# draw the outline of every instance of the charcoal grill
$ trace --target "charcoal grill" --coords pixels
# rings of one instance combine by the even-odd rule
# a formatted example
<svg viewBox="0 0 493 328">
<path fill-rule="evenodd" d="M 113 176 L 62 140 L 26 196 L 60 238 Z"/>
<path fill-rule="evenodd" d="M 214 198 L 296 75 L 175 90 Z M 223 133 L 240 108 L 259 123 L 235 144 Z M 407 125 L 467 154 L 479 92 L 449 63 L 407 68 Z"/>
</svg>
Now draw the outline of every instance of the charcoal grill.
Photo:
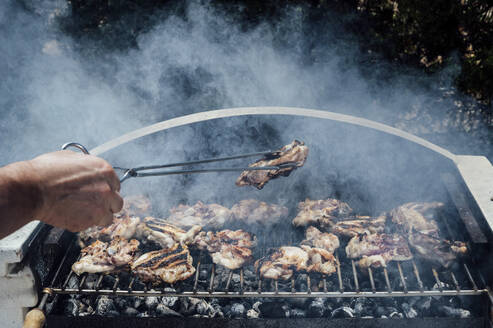
<svg viewBox="0 0 493 328">
<path fill-rule="evenodd" d="M 51 231 L 58 243 L 64 238 L 60 254 L 38 289 L 42 296 L 37 307 L 47 311 L 47 327 L 65 326 L 69 324 L 79 326 L 115 326 L 124 322 L 131 322 L 138 326 L 148 326 L 154 323 L 172 322 L 179 326 L 235 326 L 239 321 L 220 319 L 133 318 L 123 322 L 121 318 L 82 317 L 78 318 L 64 316 L 56 311 L 57 301 L 67 295 L 141 297 L 160 296 L 174 297 L 254 299 L 329 298 L 333 299 L 376 298 L 446 297 L 461 296 L 475 297 L 482 308 L 480 315 L 465 319 L 435 318 L 431 321 L 423 318 L 403 319 L 404 325 L 415 326 L 449 326 L 451 321 L 456 326 L 490 326 L 493 300 L 490 290 L 492 273 L 489 256 L 492 243 L 493 203 L 490 199 L 492 191 L 489 186 L 493 185 L 493 168 L 484 157 L 470 156 L 458 156 L 425 140 L 379 123 L 345 115 L 322 111 L 292 108 L 264 107 L 221 110 L 194 114 L 165 121 L 124 135 L 91 150 L 92 154 L 99 155 L 130 141 L 150 135 L 156 132 L 190 124 L 238 116 L 291 116 L 321 119 L 353 125 L 379 131 L 422 149 L 438 158 L 443 169 L 438 178 L 446 189 L 457 214 L 454 223 L 442 213 L 441 223 L 449 239 L 465 239 L 475 255 L 454 265 L 450 270 L 441 270 L 417 259 L 403 262 L 392 262 L 385 268 L 362 270 L 340 253 L 337 257 L 337 272 L 329 277 L 302 274 L 287 281 L 262 280 L 252 274 L 252 268 L 242 269 L 218 273 L 218 269 L 205 254 L 194 254 L 194 265 L 197 269 L 195 276 L 185 283 L 172 286 L 143 284 L 133 277 L 128 277 L 123 273 L 111 275 L 83 275 L 73 284 L 75 274 L 70 271 L 70 266 L 76 259 L 78 249 L 72 237 L 66 237 L 67 233 Z M 279 326 L 290 326 L 301 323 L 311 325 L 330 322 L 342 327 L 355 325 L 384 327 L 396 324 L 380 319 L 365 320 L 359 319 L 282 319 L 245 319 L 242 325 L 258 327 L 270 323 Z M 207 279 L 198 278 L 202 268 L 208 271 Z M 273 245 L 268 244 L 260 245 L 260 252 Z M 86 285 L 87 278 L 94 282 L 90 289 Z M 463 227 L 463 232 L 457 235 L 457 226 Z M 284 236 L 277 246 L 286 241 Z M 233 282 L 235 275 L 240 281 Z"/>
</svg>

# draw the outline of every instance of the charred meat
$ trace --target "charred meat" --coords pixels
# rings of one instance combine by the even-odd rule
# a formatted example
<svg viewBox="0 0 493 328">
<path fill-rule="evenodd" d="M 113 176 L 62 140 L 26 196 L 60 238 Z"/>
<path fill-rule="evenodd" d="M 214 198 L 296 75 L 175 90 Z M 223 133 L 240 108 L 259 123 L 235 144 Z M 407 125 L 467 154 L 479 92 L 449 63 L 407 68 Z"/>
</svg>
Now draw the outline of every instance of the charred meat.
<svg viewBox="0 0 493 328">
<path fill-rule="evenodd" d="M 364 234 L 353 237 L 349 242 L 346 248 L 347 257 L 353 259 L 361 259 L 358 263 L 360 267 L 365 267 L 374 266 L 372 267 L 386 266 L 389 261 L 403 261 L 411 259 L 412 257 L 407 241 L 403 236 L 396 234 L 383 234 Z"/>
<path fill-rule="evenodd" d="M 308 246 L 301 246 L 303 250 L 307 252 L 309 259 L 308 265 L 306 271 L 309 272 L 315 272 L 320 273 L 327 276 L 332 274 L 337 271 L 337 261 L 332 252 L 327 251 L 326 249 L 318 248 L 312 248 Z"/>
<path fill-rule="evenodd" d="M 150 217 L 146 217 L 138 227 L 138 233 L 141 238 L 145 238 L 158 244 L 164 248 L 172 248 L 176 242 L 185 245 L 192 242 L 196 234 L 201 230 L 201 226 L 193 226 L 187 231 L 184 230 L 162 219 Z"/>
<path fill-rule="evenodd" d="M 72 270 L 78 275 L 85 272 L 90 273 L 106 273 L 111 272 L 130 263 L 133 259 L 133 257 L 138 248 L 139 244 L 137 240 L 133 239 L 129 241 L 120 237 L 116 237 L 109 243 L 103 242 L 98 240 L 81 250 L 81 259 L 72 265 Z"/>
<path fill-rule="evenodd" d="M 329 230 L 333 233 L 339 236 L 351 238 L 358 235 L 366 233 L 380 233 L 384 231 L 386 220 L 386 216 L 380 216 L 376 218 L 367 216 L 356 216 L 351 218 L 345 219 L 335 222 L 330 226 Z"/>
<path fill-rule="evenodd" d="M 429 203 L 406 203 L 392 210 L 388 215 L 391 219 L 393 223 L 401 227 L 404 232 L 409 233 L 414 231 L 435 237 L 438 237 L 438 226 L 434 219 L 434 214 L 438 208 L 443 207 L 443 203 L 437 202 L 431 202 Z"/>
<path fill-rule="evenodd" d="M 130 239 L 135 236 L 137 228 L 141 220 L 137 217 L 128 217 L 120 218 L 114 217 L 112 224 L 106 227 L 96 227 L 98 226 L 91 227 L 79 233 L 79 246 L 84 247 L 96 240 L 109 241 L 117 237 L 121 237 L 125 239 Z"/>
<path fill-rule="evenodd" d="M 255 238 L 249 233 L 241 230 L 231 231 L 233 230 L 224 230 L 215 233 L 210 231 L 206 233 L 202 232 L 195 237 L 194 244 L 196 247 L 202 250 L 207 250 L 210 254 L 214 263 L 225 267 L 232 270 L 240 268 L 246 263 L 252 261 L 252 252 L 251 248 L 255 247 L 256 242 Z"/>
<path fill-rule="evenodd" d="M 136 260 L 131 265 L 132 272 L 138 276 L 143 282 L 152 282 L 157 284 L 162 281 L 170 284 L 187 279 L 195 273 L 195 269 L 192 265 L 193 259 L 190 255 L 187 247 L 177 243 L 171 247 L 146 253 L 142 255 Z"/>
<path fill-rule="evenodd" d="M 468 250 L 466 244 L 460 241 L 456 241 L 452 242 L 447 240 L 443 240 L 429 235 L 417 232 L 411 232 L 408 238 L 409 244 L 415 251 L 417 256 L 424 259 L 440 265 L 446 268 L 450 266 L 456 259 L 466 254 Z"/>
<path fill-rule="evenodd" d="M 250 185 L 254 186 L 258 189 L 262 189 L 269 180 L 277 178 L 281 176 L 289 176 L 292 171 L 299 167 L 303 166 L 308 155 L 308 148 L 302 141 L 294 140 L 293 142 L 283 147 L 276 152 L 272 153 L 269 157 L 259 160 L 254 163 L 249 165 L 249 167 L 276 166 L 283 164 L 296 164 L 293 166 L 276 170 L 243 171 L 236 181 L 236 186 L 245 186 Z"/>
<path fill-rule="evenodd" d="M 303 227 L 312 226 L 328 227 L 332 225 L 334 220 L 338 217 L 349 215 L 352 211 L 348 204 L 339 200 L 330 198 L 325 200 L 313 200 L 307 199 L 303 202 L 298 203 L 299 212 L 292 222 L 295 227 Z"/>
<path fill-rule="evenodd" d="M 340 246 L 339 240 L 337 236 L 331 233 L 323 233 L 315 227 L 311 226 L 307 228 L 305 235 L 306 239 L 301 242 L 302 245 L 306 245 L 317 248 L 322 249 L 332 253 Z"/>
<path fill-rule="evenodd" d="M 297 271 L 306 270 L 308 266 L 309 256 L 307 252 L 300 247 L 288 246 L 277 248 L 271 255 L 258 260 L 255 263 L 255 268 L 261 278 L 272 279 L 276 280 L 281 279 L 286 280 L 291 278 L 295 270 Z"/>
<path fill-rule="evenodd" d="M 273 204 L 269 204 L 265 202 L 252 199 L 248 199 L 246 200 L 242 200 L 233 206 L 231 210 L 234 216 L 237 220 L 249 225 L 252 224 L 267 225 L 271 225 L 277 223 L 282 218 L 287 217 L 288 213 L 288 208 L 284 206 Z"/>
<path fill-rule="evenodd" d="M 227 208 L 217 204 L 205 204 L 199 201 L 194 205 L 192 206 L 181 204 L 175 207 L 170 210 L 170 216 L 166 219 L 170 223 L 183 228 L 190 228 L 196 225 L 206 228 L 215 229 L 220 229 L 232 219 L 232 212 Z"/>
</svg>

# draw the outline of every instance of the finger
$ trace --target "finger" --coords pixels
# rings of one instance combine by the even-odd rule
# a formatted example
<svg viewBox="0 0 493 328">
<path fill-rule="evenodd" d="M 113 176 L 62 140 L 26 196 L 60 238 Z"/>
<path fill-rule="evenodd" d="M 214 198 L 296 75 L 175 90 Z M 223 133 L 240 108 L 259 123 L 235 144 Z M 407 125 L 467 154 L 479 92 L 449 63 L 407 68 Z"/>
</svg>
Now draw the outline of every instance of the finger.
<svg viewBox="0 0 493 328">
<path fill-rule="evenodd" d="M 121 196 L 116 192 L 112 192 L 108 200 L 109 204 L 109 208 L 112 213 L 117 213 L 122 209 L 124 201 L 123 200 Z"/>
<path fill-rule="evenodd" d="M 98 225 L 101 226 L 107 226 L 113 223 L 113 213 L 109 211 L 105 211 L 100 217 L 100 221 Z"/>
<path fill-rule="evenodd" d="M 111 168 L 111 171 L 107 172 L 106 175 L 106 180 L 108 183 L 112 191 L 117 192 L 121 191 L 120 190 L 120 180 L 115 171 Z"/>
</svg>

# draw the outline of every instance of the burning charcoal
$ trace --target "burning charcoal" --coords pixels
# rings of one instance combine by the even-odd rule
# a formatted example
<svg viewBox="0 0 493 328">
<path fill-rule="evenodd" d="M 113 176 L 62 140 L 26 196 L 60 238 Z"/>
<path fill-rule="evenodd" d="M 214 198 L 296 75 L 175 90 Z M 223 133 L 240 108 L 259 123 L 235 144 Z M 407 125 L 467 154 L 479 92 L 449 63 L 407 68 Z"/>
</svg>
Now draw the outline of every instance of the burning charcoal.
<svg viewBox="0 0 493 328">
<path fill-rule="evenodd" d="M 240 282 L 240 275 L 236 273 L 235 272 L 232 276 L 232 282 L 233 282 L 237 284 L 241 283 Z"/>
<path fill-rule="evenodd" d="M 331 318 L 353 318 L 354 316 L 354 310 L 349 307 L 344 306 L 336 309 L 333 312 L 332 310 Z"/>
<path fill-rule="evenodd" d="M 116 310 L 115 305 L 112 299 L 111 299 L 107 296 L 99 296 L 96 301 L 96 314 L 99 315 L 110 315 L 110 313 L 114 311 L 114 312 L 118 313 Z"/>
<path fill-rule="evenodd" d="M 134 308 L 130 307 L 127 307 L 122 313 L 123 315 L 130 316 L 137 316 L 139 313 L 139 311 Z"/>
<path fill-rule="evenodd" d="M 254 282 L 256 278 L 255 273 L 252 271 L 248 269 L 245 269 L 244 272 L 244 278 L 245 282 L 249 281 L 250 282 Z"/>
<path fill-rule="evenodd" d="M 273 301 L 269 301 L 271 302 L 267 302 L 261 303 L 258 307 L 259 311 L 262 316 L 262 317 L 271 318 L 281 318 L 285 317 L 285 312 L 283 308 L 282 307 L 282 303 L 277 302 Z"/>
<path fill-rule="evenodd" d="M 360 316 L 360 317 L 365 315 L 368 314 L 365 310 L 365 305 L 366 303 L 364 298 L 357 298 L 354 305 L 354 312 L 356 316 Z"/>
<path fill-rule="evenodd" d="M 248 309 L 246 316 L 250 319 L 254 319 L 259 318 L 259 312 L 256 311 L 252 309 L 250 309 L 249 311 Z"/>
<path fill-rule="evenodd" d="M 409 319 L 415 318 L 419 315 L 418 314 L 414 308 L 412 307 L 407 303 L 402 303 L 401 307 L 402 307 L 403 312 L 406 318 L 411 318 Z"/>
<path fill-rule="evenodd" d="M 233 303 L 230 310 L 230 316 L 233 318 L 242 318 L 245 316 L 246 310 L 244 305 L 240 303 Z"/>
<path fill-rule="evenodd" d="M 78 288 L 79 282 L 78 277 L 79 276 L 73 275 L 72 276 L 69 280 L 67 284 L 67 288 L 73 289 L 74 288 Z"/>
<path fill-rule="evenodd" d="M 156 312 L 158 316 L 165 317 L 182 317 L 183 315 L 165 306 L 165 305 L 161 303 L 156 306 Z"/>
<path fill-rule="evenodd" d="M 171 309 L 175 310 L 175 311 L 179 309 L 180 305 L 180 303 L 178 297 L 169 297 L 163 296 L 161 299 L 161 303 Z"/>
<path fill-rule="evenodd" d="M 200 300 L 195 306 L 195 310 L 198 314 L 206 316 L 208 316 L 214 313 L 215 312 L 211 305 L 204 300 Z"/>
<path fill-rule="evenodd" d="M 381 306 L 377 306 L 375 309 L 374 313 L 376 317 L 380 317 L 386 314 L 387 312 L 385 308 L 386 307 Z"/>
<path fill-rule="evenodd" d="M 404 317 L 404 315 L 403 314 L 396 311 L 393 312 L 388 315 L 388 318 L 399 319 Z"/>
<path fill-rule="evenodd" d="M 80 302 L 74 299 L 68 299 L 66 304 L 64 308 L 64 314 L 68 316 L 78 316 L 80 311 Z"/>
<path fill-rule="evenodd" d="M 149 313 L 146 311 L 142 312 L 139 312 L 136 317 L 150 317 Z"/>
<path fill-rule="evenodd" d="M 309 304 L 308 309 L 308 315 L 311 317 L 323 317 L 325 311 L 325 307 L 324 300 L 321 298 L 316 298 Z"/>
<path fill-rule="evenodd" d="M 424 312 L 422 311 L 427 311 L 430 309 L 431 305 L 432 298 L 430 297 L 423 297 L 416 301 L 415 306 L 419 311 Z"/>
<path fill-rule="evenodd" d="M 307 298 L 299 298 L 295 297 L 297 298 L 289 298 L 286 300 L 288 304 L 292 305 L 294 307 L 301 308 L 305 308 L 307 303 L 310 300 Z"/>
<path fill-rule="evenodd" d="M 154 310 L 159 303 L 159 301 L 158 297 L 152 296 L 145 298 L 145 304 L 148 310 L 152 311 L 153 310 Z"/>
<path fill-rule="evenodd" d="M 132 306 L 128 303 L 128 298 L 124 297 L 118 297 L 114 299 L 114 303 L 117 308 L 121 310 L 123 310 L 127 308 Z"/>
<path fill-rule="evenodd" d="M 83 287 L 89 289 L 93 289 L 97 281 L 97 276 L 92 274 L 88 274 L 86 279 L 84 283 Z"/>
<path fill-rule="evenodd" d="M 441 305 L 443 306 L 439 306 L 438 311 L 442 314 L 449 317 L 460 318 L 467 318 L 471 317 L 471 315 L 470 311 L 464 309 L 458 308 L 454 308 L 449 306 Z"/>
<path fill-rule="evenodd" d="M 203 270 L 200 270 L 199 275 L 199 280 L 207 280 L 209 276 L 209 271 L 205 269 L 201 269 Z"/>
<path fill-rule="evenodd" d="M 283 304 L 281 308 L 282 308 L 284 312 L 284 316 L 288 318 L 289 316 L 290 318 L 290 310 L 291 310 L 289 306 L 287 304 Z"/>
<path fill-rule="evenodd" d="M 140 297 L 135 297 L 133 300 L 133 307 L 137 309 L 144 303 L 142 298 Z"/>
<path fill-rule="evenodd" d="M 360 318 L 365 319 L 372 319 L 375 317 L 371 316 L 363 316 Z"/>
<path fill-rule="evenodd" d="M 259 310 L 261 304 L 263 303 L 259 301 L 255 302 L 252 306 L 252 309 L 257 312 L 260 312 L 260 308 Z"/>
<path fill-rule="evenodd" d="M 306 316 L 306 311 L 298 308 L 294 308 L 290 310 L 290 317 L 293 318 L 305 318 Z"/>
</svg>

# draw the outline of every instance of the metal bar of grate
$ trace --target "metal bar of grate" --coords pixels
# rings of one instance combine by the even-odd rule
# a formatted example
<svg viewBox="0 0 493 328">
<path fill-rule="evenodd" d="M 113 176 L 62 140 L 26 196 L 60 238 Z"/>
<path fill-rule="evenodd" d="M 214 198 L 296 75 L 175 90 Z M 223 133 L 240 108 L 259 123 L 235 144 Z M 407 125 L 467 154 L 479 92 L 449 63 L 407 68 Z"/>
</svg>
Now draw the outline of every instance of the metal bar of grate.
<svg viewBox="0 0 493 328">
<path fill-rule="evenodd" d="M 397 265 L 399 273 L 400 280 L 402 284 L 404 292 L 407 292 L 407 286 L 403 272 L 400 262 L 397 261 Z"/>
<path fill-rule="evenodd" d="M 467 265 L 467 264 L 464 263 L 463 265 L 465 269 L 467 276 L 472 285 L 474 290 L 478 290 L 478 288 L 473 278 Z"/>
<path fill-rule="evenodd" d="M 371 267 L 368 267 L 368 271 L 371 287 L 373 293 L 377 292 L 376 291 L 375 283 L 374 281 L 372 269 Z"/>
<path fill-rule="evenodd" d="M 336 255 L 336 258 L 337 274 L 339 286 L 339 289 L 340 293 L 343 293 L 344 289 L 341 272 L 340 263 L 338 255 Z"/>
<path fill-rule="evenodd" d="M 413 271 L 415 275 L 418 285 L 419 290 L 422 291 L 424 290 L 424 286 L 421 280 L 420 276 L 419 271 L 414 260 L 412 260 Z"/>
<path fill-rule="evenodd" d="M 391 287 L 389 278 L 387 268 L 385 267 L 384 266 L 383 270 L 385 281 L 387 288 L 388 293 L 392 293 L 393 292 Z"/>
<path fill-rule="evenodd" d="M 356 268 L 354 260 L 351 260 L 351 261 L 353 276 L 355 287 L 356 292 L 359 292 L 359 283 Z"/>
</svg>

